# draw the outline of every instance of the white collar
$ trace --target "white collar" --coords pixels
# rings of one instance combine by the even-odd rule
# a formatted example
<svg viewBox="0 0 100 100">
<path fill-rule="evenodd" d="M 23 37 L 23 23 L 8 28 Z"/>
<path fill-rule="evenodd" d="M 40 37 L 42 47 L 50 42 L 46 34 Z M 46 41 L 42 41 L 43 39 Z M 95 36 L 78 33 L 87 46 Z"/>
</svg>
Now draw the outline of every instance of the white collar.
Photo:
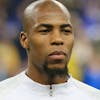
<svg viewBox="0 0 100 100">
<path fill-rule="evenodd" d="M 54 95 L 55 92 L 61 92 L 61 90 L 66 90 L 64 89 L 69 90 L 66 88 L 68 88 L 72 87 L 73 83 L 72 85 L 73 81 L 72 83 L 72 77 L 69 78 L 67 82 L 58 84 L 53 84 L 52 86 L 52 90 L 50 89 L 50 85 L 44 85 L 34 81 L 31 79 L 26 75 L 25 76 L 25 71 L 21 73 L 22 78 L 20 78 L 24 81 L 23 82 L 22 81 L 23 85 L 26 85 L 24 86 L 31 90 L 42 94 L 48 94 L 52 95 L 52 91 Z"/>
</svg>

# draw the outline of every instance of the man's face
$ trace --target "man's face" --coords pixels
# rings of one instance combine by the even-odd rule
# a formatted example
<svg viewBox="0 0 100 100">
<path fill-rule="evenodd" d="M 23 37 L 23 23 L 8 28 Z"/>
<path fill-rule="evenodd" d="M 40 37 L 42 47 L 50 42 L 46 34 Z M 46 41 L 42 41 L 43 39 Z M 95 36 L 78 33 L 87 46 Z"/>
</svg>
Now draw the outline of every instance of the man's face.
<svg viewBox="0 0 100 100">
<path fill-rule="evenodd" d="M 46 65 L 46 67 L 51 70 L 59 69 L 60 70 L 65 69 L 65 65 L 67 67 L 68 62 L 71 54 L 71 52 L 73 45 L 74 39 L 74 35 L 72 31 L 72 27 L 71 25 L 70 18 L 63 13 L 59 11 L 57 12 L 47 12 L 42 14 L 40 11 L 34 19 L 35 24 L 31 26 L 29 30 L 30 32 L 28 37 L 29 43 L 29 50 L 28 54 L 30 62 L 36 67 L 37 67 L 41 70 L 45 69 L 44 68 L 45 63 Z"/>
</svg>

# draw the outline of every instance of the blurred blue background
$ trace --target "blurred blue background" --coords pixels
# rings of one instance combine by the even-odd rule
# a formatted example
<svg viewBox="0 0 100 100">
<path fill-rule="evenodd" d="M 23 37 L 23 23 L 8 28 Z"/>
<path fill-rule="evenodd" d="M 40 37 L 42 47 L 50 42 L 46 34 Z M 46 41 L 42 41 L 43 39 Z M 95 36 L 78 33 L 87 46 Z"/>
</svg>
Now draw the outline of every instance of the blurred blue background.
<svg viewBox="0 0 100 100">
<path fill-rule="evenodd" d="M 57 0 L 63 3 L 69 10 L 71 13 L 72 17 L 71 22 L 72 20 L 75 36 L 75 44 L 73 50 L 73 51 L 70 62 L 69 63 L 69 70 L 72 75 L 73 76 L 79 80 L 84 82 L 98 89 L 100 89 L 100 0 Z M 15 75 L 25 69 L 27 65 L 27 58 L 25 50 L 22 48 L 19 42 L 19 33 L 23 30 L 22 25 L 22 18 L 23 12 L 26 6 L 30 4 L 32 2 L 37 0 L 0 0 L 0 81 Z"/>
</svg>

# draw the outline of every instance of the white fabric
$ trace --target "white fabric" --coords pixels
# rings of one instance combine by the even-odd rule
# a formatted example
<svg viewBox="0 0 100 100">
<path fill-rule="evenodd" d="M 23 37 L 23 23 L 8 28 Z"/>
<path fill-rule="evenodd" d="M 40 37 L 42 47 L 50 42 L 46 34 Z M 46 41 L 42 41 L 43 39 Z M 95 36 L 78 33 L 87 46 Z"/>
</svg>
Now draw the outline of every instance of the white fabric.
<svg viewBox="0 0 100 100">
<path fill-rule="evenodd" d="M 60 84 L 56 84 L 52 85 L 52 90 L 50 90 L 50 86 L 48 85 L 43 85 L 36 82 L 35 82 L 25 75 L 25 71 L 19 74 L 14 77 L 8 79 L 4 81 L 0 82 L 0 100 L 100 100 L 100 91 L 84 84 L 85 83 L 82 83 L 71 77 L 72 78 L 69 78 L 68 82 Z"/>
</svg>

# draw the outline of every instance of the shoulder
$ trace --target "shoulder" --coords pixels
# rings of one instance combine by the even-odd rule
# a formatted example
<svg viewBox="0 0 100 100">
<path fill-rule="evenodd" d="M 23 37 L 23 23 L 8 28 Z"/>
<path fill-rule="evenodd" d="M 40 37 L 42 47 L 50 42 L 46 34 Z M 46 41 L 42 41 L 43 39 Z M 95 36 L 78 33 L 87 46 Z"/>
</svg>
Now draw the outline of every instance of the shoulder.
<svg viewBox="0 0 100 100">
<path fill-rule="evenodd" d="M 15 76 L 7 79 L 3 81 L 0 82 L 0 98 L 11 92 L 16 88 L 18 87 L 21 82 L 21 78 L 22 76 L 23 75 L 19 74 Z"/>
<path fill-rule="evenodd" d="M 76 87 L 83 92 L 91 97 L 95 98 L 95 100 L 99 100 L 100 98 L 100 90 L 99 90 L 88 85 L 73 78 L 72 79 Z"/>
</svg>

